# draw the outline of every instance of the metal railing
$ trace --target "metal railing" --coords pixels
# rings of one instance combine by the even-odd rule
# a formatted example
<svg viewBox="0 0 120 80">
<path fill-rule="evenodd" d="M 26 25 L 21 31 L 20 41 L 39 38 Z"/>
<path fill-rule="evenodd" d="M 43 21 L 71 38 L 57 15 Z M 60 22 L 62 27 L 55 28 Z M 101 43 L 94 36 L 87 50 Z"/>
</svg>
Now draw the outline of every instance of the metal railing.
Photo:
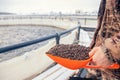
<svg viewBox="0 0 120 80">
<path fill-rule="evenodd" d="M 71 29 L 67 30 L 66 30 L 60 33 L 58 33 L 44 37 L 34 40 L 30 41 L 17 44 L 4 47 L 0 48 L 0 54 L 5 52 L 13 50 L 24 47 L 34 44 L 48 40 L 54 38 L 56 38 L 56 44 L 59 44 L 60 40 L 60 37 L 65 34 L 70 32 L 76 29 L 78 29 L 78 33 L 77 38 L 79 41 L 80 31 L 81 26 L 78 26 Z"/>
</svg>

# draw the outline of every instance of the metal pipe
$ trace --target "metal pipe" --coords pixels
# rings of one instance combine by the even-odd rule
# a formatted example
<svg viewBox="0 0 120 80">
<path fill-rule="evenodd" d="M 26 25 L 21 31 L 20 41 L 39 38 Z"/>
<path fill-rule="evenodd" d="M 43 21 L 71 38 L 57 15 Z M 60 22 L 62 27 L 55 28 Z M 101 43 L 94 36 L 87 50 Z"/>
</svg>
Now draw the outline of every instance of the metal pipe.
<svg viewBox="0 0 120 80">
<path fill-rule="evenodd" d="M 57 36 L 57 34 L 53 34 L 55 35 L 52 35 L 38 39 L 30 41 L 17 44 L 5 47 L 0 48 L 0 54 L 4 52 L 5 52 L 16 49 L 27 46 L 37 43 L 48 40 L 49 39 L 53 38 Z"/>
<path fill-rule="evenodd" d="M 56 33 L 57 37 L 56 35 L 56 44 L 60 44 L 60 34 L 58 33 Z"/>
<path fill-rule="evenodd" d="M 81 26 L 78 27 L 78 31 L 77 40 L 79 41 L 80 36 L 80 32 Z"/>
<path fill-rule="evenodd" d="M 35 40 L 30 41 L 17 44 L 4 47 L 0 48 L 0 54 L 4 52 L 5 52 L 16 49 L 27 46 L 38 43 L 44 41 L 48 40 L 49 39 L 55 38 L 56 36 L 56 44 L 59 44 L 60 38 L 60 36 L 72 31 L 78 28 L 78 37 L 81 37 L 80 36 L 80 26 L 77 26 L 77 27 L 64 31 L 60 33 L 56 33 L 56 34 L 45 37 L 40 38 Z M 83 28 L 82 26 L 81 28 Z M 86 28 L 85 27 L 85 29 L 86 29 Z M 80 38 L 78 38 L 78 39 L 79 39 Z"/>
<path fill-rule="evenodd" d="M 77 27 L 64 31 L 58 34 L 62 35 L 72 31 L 78 28 L 78 25 Z"/>
</svg>

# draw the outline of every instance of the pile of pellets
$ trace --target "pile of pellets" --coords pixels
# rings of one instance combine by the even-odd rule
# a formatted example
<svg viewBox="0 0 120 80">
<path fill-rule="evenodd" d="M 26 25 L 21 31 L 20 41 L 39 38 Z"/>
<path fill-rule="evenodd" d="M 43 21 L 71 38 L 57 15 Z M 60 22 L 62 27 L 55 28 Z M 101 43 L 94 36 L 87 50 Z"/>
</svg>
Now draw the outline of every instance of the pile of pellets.
<svg viewBox="0 0 120 80">
<path fill-rule="evenodd" d="M 65 58 L 67 58 L 73 60 L 84 60 L 89 58 L 89 54 L 88 54 L 90 50 L 90 49 L 91 48 L 80 45 L 74 44 L 66 44 L 68 45 L 63 44 L 59 44 L 55 46 L 50 49 L 47 53 L 48 54 L 49 54 L 60 57 Z"/>
</svg>

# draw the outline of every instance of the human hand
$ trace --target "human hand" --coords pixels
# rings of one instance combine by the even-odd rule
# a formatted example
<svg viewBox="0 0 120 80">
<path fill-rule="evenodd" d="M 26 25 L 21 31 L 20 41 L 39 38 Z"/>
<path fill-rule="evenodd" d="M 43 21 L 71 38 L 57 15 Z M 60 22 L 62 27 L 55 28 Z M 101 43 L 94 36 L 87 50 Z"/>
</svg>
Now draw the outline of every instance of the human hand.
<svg viewBox="0 0 120 80">
<path fill-rule="evenodd" d="M 110 38 L 108 38 L 105 40 L 105 44 L 104 44 L 107 48 L 111 50 L 111 52 L 112 56 L 116 59 L 119 59 L 120 57 L 119 53 L 120 55 L 120 33 L 117 34 Z"/>
<path fill-rule="evenodd" d="M 100 47 L 95 47 L 89 53 L 90 56 L 92 56 L 92 64 L 91 65 L 101 66 L 106 68 L 112 64 L 112 62 L 110 62 L 105 54 L 102 49 L 101 46 Z M 93 55 L 93 56 L 92 55 Z"/>
</svg>

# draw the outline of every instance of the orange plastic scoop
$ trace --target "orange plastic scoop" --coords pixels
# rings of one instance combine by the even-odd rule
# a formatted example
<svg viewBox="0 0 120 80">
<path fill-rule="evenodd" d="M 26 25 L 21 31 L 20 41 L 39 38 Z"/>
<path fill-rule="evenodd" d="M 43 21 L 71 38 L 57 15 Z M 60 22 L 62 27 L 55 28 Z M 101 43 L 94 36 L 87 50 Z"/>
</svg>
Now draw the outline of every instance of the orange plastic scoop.
<svg viewBox="0 0 120 80">
<path fill-rule="evenodd" d="M 72 60 L 67 58 L 57 57 L 59 56 L 54 56 L 50 54 L 47 54 L 47 56 L 48 56 L 56 62 L 67 68 L 75 70 L 75 69 L 84 68 L 103 68 L 116 69 L 120 68 L 120 65 L 115 63 L 109 66 L 110 67 L 105 67 L 92 65 L 88 65 L 88 63 L 92 61 L 92 55 L 89 59 L 83 60 Z"/>
</svg>

